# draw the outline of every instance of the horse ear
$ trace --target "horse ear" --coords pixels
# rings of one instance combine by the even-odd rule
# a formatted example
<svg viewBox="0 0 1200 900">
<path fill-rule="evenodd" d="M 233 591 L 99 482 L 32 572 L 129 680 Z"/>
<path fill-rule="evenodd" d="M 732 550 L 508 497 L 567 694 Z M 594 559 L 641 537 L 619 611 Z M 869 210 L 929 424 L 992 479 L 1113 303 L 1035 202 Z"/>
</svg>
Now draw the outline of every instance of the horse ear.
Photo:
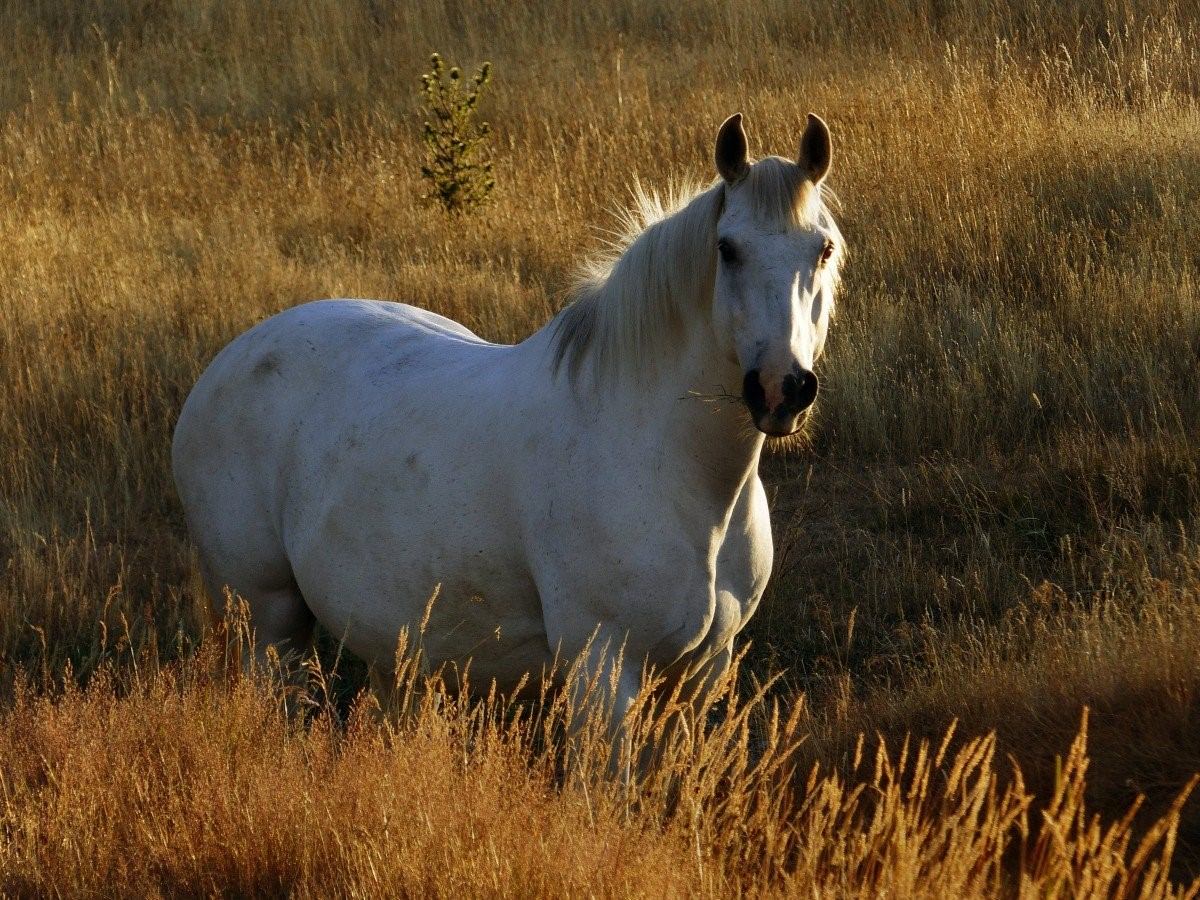
<svg viewBox="0 0 1200 900">
<path fill-rule="evenodd" d="M 813 183 L 818 184 L 825 178 L 831 165 L 832 149 L 829 129 L 823 119 L 812 113 L 808 113 L 806 128 L 801 139 L 798 163 Z"/>
<path fill-rule="evenodd" d="M 716 140 L 715 153 L 716 168 L 721 176 L 727 183 L 732 184 L 742 179 L 749 170 L 747 138 L 742 126 L 742 113 L 736 113 L 725 120 L 719 129 Z"/>
</svg>

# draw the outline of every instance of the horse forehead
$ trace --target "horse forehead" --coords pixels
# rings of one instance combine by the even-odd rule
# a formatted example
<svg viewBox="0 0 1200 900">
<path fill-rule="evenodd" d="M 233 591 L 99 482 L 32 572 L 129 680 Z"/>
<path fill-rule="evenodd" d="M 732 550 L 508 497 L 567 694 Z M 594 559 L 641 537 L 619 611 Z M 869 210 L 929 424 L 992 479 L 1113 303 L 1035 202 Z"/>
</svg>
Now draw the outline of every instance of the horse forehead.
<svg viewBox="0 0 1200 900">
<path fill-rule="evenodd" d="M 789 244 L 804 243 L 820 236 L 823 232 L 816 223 L 804 222 L 783 214 L 780 209 L 767 209 L 746 192 L 742 192 L 740 188 L 729 192 L 725 206 L 719 221 L 719 230 L 722 234 L 739 235 L 746 239 L 759 239 L 765 241 L 778 240 Z"/>
<path fill-rule="evenodd" d="M 756 219 L 763 218 L 758 212 L 752 198 L 742 185 L 731 190 L 727 188 L 724 207 L 719 218 L 721 227 L 747 228 L 754 227 Z"/>
<path fill-rule="evenodd" d="M 804 225 L 779 221 L 748 208 L 744 209 L 729 209 L 720 221 L 719 230 L 721 236 L 733 238 L 757 247 L 767 252 L 793 253 L 823 239 L 824 233 L 817 225 Z"/>
</svg>

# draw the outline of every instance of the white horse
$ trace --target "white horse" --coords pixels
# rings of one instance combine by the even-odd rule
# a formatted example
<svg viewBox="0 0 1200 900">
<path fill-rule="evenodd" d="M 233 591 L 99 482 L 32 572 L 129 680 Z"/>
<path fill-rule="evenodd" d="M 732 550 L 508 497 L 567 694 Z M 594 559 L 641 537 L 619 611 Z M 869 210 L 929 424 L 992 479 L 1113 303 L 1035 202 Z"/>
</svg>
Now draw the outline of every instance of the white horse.
<svg viewBox="0 0 1200 900">
<path fill-rule="evenodd" d="M 619 255 L 592 268 L 563 312 L 515 347 L 487 343 L 453 320 L 408 305 L 362 300 L 315 301 L 277 314 L 235 339 L 213 361 L 184 404 L 173 442 L 173 470 L 207 586 L 216 598 L 229 586 L 246 599 L 259 646 L 303 647 L 318 621 L 364 660 L 389 668 L 401 629 L 415 633 L 436 585 L 441 590 L 424 631 L 423 650 L 430 664 L 471 662 L 471 683 L 506 690 L 580 653 L 579 679 L 614 678 L 617 722 L 637 695 L 645 669 L 703 688 L 728 667 L 735 637 L 755 611 L 773 565 L 767 500 L 757 470 L 764 437 L 797 432 L 818 390 L 813 367 L 823 348 L 837 284 L 841 237 L 820 196 L 832 155 L 828 128 L 810 114 L 796 162 L 776 157 L 750 162 L 740 114 L 722 124 L 715 143 L 718 180 L 671 211 L 643 197 L 641 215 Z M 726 402 L 739 382 L 743 403 Z"/>
</svg>

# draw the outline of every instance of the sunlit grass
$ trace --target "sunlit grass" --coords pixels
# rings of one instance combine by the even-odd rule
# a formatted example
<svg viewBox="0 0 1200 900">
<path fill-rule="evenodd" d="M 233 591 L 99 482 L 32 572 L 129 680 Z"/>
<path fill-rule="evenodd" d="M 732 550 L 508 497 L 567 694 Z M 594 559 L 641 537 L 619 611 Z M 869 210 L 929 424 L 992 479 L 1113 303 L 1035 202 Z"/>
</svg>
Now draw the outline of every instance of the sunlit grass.
<svg viewBox="0 0 1200 900">
<path fill-rule="evenodd" d="M 1086 810 L 1087 717 L 1060 761 L 1055 781 L 1040 799 L 1028 791 L 1017 768 L 998 759 L 995 735 L 953 742 L 953 726 L 935 743 L 912 741 L 866 749 L 860 737 L 840 772 L 802 763 L 802 712 L 756 696 L 742 700 L 732 679 L 719 689 L 723 715 L 668 744 L 652 774 L 635 784 L 608 777 L 609 745 L 601 718 L 580 733 L 565 769 L 560 742 L 568 707 L 553 694 L 523 709 L 500 700 L 464 703 L 415 664 L 401 666 L 396 689 L 407 711 L 385 717 L 366 694 L 346 712 L 331 701 L 330 673 L 311 660 L 307 690 L 286 689 L 268 673 L 223 678 L 218 640 L 184 666 L 158 670 L 146 656 L 121 672 L 105 664 L 82 691 L 69 682 L 49 696 L 20 682 L 0 718 L 0 770 L 4 786 L 0 866 L 6 890 L 25 895 L 108 893 L 113 887 L 142 896 L 206 893 L 313 896 L 486 895 L 727 896 L 745 894 L 1022 896 L 1175 895 L 1168 877 L 1182 807 L 1195 779 L 1170 799 L 1165 815 L 1138 834 L 1132 828 L 1136 805 L 1117 821 L 1104 824 Z M 634 755 L 656 727 L 639 709 L 631 722 Z"/>
</svg>

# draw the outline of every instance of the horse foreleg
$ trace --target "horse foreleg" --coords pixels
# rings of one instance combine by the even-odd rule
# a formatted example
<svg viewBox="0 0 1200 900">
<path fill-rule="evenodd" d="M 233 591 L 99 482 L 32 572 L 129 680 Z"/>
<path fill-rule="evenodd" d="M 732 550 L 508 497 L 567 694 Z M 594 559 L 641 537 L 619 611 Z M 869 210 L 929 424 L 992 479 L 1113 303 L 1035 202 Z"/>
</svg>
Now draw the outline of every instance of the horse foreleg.
<svg viewBox="0 0 1200 900">
<path fill-rule="evenodd" d="M 697 727 L 702 727 L 711 706 L 716 698 L 714 694 L 732 664 L 732 643 L 710 658 L 692 675 L 685 689 L 684 698 L 690 703 L 692 715 Z"/>
<path fill-rule="evenodd" d="M 567 728 L 569 767 L 578 771 L 587 751 L 586 744 L 595 734 L 593 729 L 602 728 L 608 744 L 607 771 L 628 784 L 631 779 L 631 735 L 627 719 L 641 688 L 641 669 L 624 661 L 621 646 L 614 641 L 615 635 L 598 632 L 573 668 L 573 679 L 570 689 Z"/>
</svg>

